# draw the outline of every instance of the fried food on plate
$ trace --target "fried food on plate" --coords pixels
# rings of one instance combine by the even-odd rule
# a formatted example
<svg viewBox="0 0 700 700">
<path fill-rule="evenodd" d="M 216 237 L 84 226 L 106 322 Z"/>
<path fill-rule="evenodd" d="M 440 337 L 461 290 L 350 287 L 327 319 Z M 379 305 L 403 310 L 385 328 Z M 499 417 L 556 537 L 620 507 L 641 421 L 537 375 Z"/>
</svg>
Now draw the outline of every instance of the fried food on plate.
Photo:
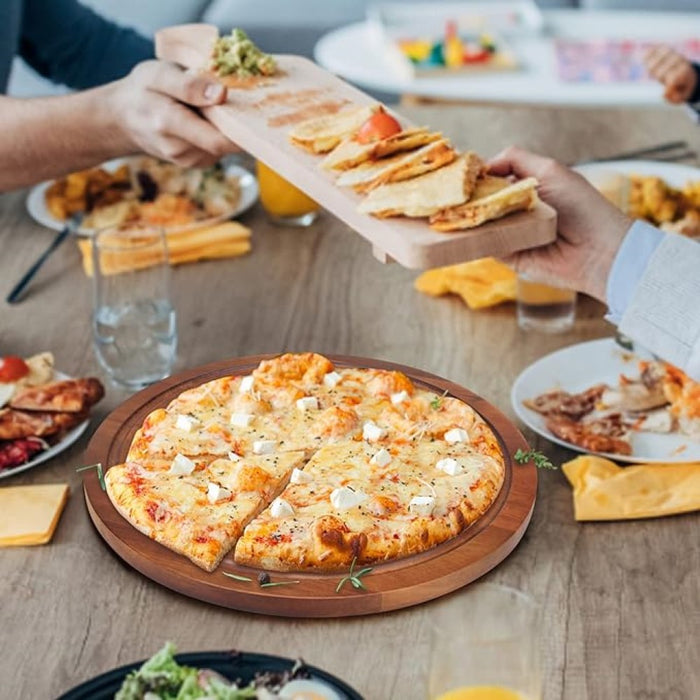
<svg viewBox="0 0 700 700">
<path fill-rule="evenodd" d="M 472 193 L 478 176 L 483 170 L 483 162 L 475 153 L 469 152 L 460 156 L 450 164 L 426 174 L 408 180 L 382 185 L 372 190 L 360 204 L 358 210 L 381 218 L 402 215 L 410 217 L 422 217 L 429 216 L 445 208 L 458 205 L 468 200 Z"/>
<path fill-rule="evenodd" d="M 10 408 L 0 409 L 0 441 L 36 437 L 41 438 L 50 437 L 74 428 L 86 419 L 88 413 L 48 412 L 36 411 L 28 412 Z"/>
<path fill-rule="evenodd" d="M 10 403 L 11 408 L 34 411 L 52 411 L 76 413 L 83 413 L 99 401 L 104 395 L 104 387 L 97 378 L 79 378 L 53 382 L 38 386 L 24 388 L 14 395 Z"/>
<path fill-rule="evenodd" d="M 336 147 L 345 138 L 357 132 L 372 115 L 379 110 L 379 105 L 354 107 L 330 115 L 324 115 L 304 121 L 295 126 L 289 134 L 289 138 L 292 143 L 312 153 L 319 154 L 327 153 Z"/>
<path fill-rule="evenodd" d="M 537 183 L 536 178 L 528 178 L 511 184 L 507 179 L 488 176 L 477 181 L 471 197 L 466 203 L 439 211 L 430 217 L 430 224 L 433 229 L 444 232 L 474 228 L 488 221 L 495 220 L 516 212 L 529 210 L 535 207 L 538 200 L 536 189 Z"/>
</svg>

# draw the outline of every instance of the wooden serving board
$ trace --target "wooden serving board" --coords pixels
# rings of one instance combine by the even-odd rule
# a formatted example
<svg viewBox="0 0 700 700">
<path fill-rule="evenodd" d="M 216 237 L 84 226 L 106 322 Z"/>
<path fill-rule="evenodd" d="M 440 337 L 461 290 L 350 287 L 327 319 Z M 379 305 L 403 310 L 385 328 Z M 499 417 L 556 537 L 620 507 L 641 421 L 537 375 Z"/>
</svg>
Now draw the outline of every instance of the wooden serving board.
<svg viewBox="0 0 700 700">
<path fill-rule="evenodd" d="M 459 536 L 427 552 L 375 566 L 370 574 L 363 578 L 367 591 L 356 590 L 348 584 L 338 593 L 334 592 L 343 573 L 270 573 L 273 581 L 299 580 L 299 584 L 261 589 L 255 580 L 259 570 L 234 564 L 232 553 L 228 555 L 216 571 L 208 573 L 137 531 L 116 511 L 94 472 L 84 473 L 84 493 L 89 514 L 100 535 L 121 558 L 150 579 L 192 598 L 243 611 L 293 617 L 338 617 L 384 612 L 425 602 L 453 591 L 477 579 L 507 557 L 521 539 L 530 520 L 536 496 L 537 474 L 533 464 L 519 465 L 511 458 L 518 448 L 528 449 L 525 440 L 512 423 L 492 405 L 468 390 L 437 376 L 397 364 L 350 356 L 328 356 L 338 367 L 370 367 L 402 371 L 420 386 L 440 394 L 445 392 L 466 402 L 481 414 L 497 435 L 506 458 L 506 475 L 502 491 L 484 516 Z M 217 362 L 179 374 L 141 391 L 112 412 L 99 427 L 86 449 L 89 463 L 100 462 L 107 467 L 124 461 L 134 434 L 151 411 L 167 404 L 185 390 L 222 376 L 248 374 L 263 360 L 274 356 L 262 355 Z M 252 578 L 254 582 L 241 582 L 225 576 L 222 571 Z"/>
<path fill-rule="evenodd" d="M 298 56 L 281 55 L 276 57 L 281 74 L 272 78 L 256 79 L 230 88 L 226 104 L 205 108 L 202 112 L 221 132 L 290 181 L 355 230 L 372 244 L 376 256 L 383 262 L 393 259 L 406 267 L 422 269 L 452 264 L 491 255 L 500 256 L 552 242 L 556 236 L 556 214 L 552 208 L 541 202 L 533 211 L 518 213 L 465 232 L 439 233 L 430 229 L 426 219 L 393 218 L 379 219 L 356 211 L 361 197 L 348 188 L 339 188 L 334 183 L 334 176 L 318 167 L 322 157 L 308 153 L 288 142 L 288 134 L 295 124 L 312 117 L 336 112 L 352 105 L 376 104 L 376 100 L 308 60 Z M 156 55 L 194 70 L 206 70 L 212 45 L 218 36 L 216 27 L 204 24 L 189 24 L 161 30 L 156 35 Z M 403 126 L 409 126 L 408 121 L 397 115 Z"/>
</svg>

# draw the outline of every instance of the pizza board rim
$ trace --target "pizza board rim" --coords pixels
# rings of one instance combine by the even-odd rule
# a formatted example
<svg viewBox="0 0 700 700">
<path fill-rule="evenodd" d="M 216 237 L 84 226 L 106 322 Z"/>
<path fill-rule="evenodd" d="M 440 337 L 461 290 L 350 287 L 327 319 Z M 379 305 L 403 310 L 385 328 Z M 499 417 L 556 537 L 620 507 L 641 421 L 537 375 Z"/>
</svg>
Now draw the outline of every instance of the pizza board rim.
<svg viewBox="0 0 700 700">
<path fill-rule="evenodd" d="M 323 156 L 313 155 L 289 143 L 288 132 L 299 121 L 279 124 L 273 120 L 311 110 L 308 116 L 315 116 L 313 108 L 339 101 L 355 106 L 378 104 L 376 99 L 301 55 L 275 54 L 280 74 L 229 87 L 227 102 L 202 109 L 202 113 L 219 131 L 295 185 L 367 240 L 378 252 L 378 257 L 394 260 L 408 269 L 427 269 L 490 256 L 500 257 L 553 242 L 557 234 L 557 216 L 554 209 L 540 200 L 533 210 L 514 214 L 462 231 L 440 233 L 430 228 L 426 220 L 401 217 L 383 219 L 360 213 L 356 208 L 361 198 L 349 189 L 336 187 L 332 176 L 318 167 Z M 205 24 L 189 24 L 160 29 L 155 36 L 157 56 L 180 64 L 188 69 L 208 72 L 209 46 L 219 34 L 216 26 Z M 296 90 L 298 95 L 310 92 L 321 93 L 309 98 L 309 104 L 301 102 L 285 107 L 274 104 L 274 98 L 286 97 Z M 406 127 L 414 126 L 393 109 L 387 108 Z"/>
<path fill-rule="evenodd" d="M 504 483 L 495 501 L 477 521 L 458 536 L 425 552 L 373 566 L 373 570 L 364 580 L 367 591 L 355 591 L 348 582 L 339 594 L 334 589 L 346 572 L 270 572 L 274 581 L 299 580 L 299 584 L 262 588 L 254 581 L 259 570 L 234 563 L 230 553 L 214 572 L 209 573 L 138 531 L 119 514 L 102 488 L 95 470 L 84 473 L 83 488 L 87 509 L 94 526 L 110 548 L 125 562 L 153 581 L 191 598 L 242 611 L 289 617 L 341 617 L 384 612 L 411 606 L 445 595 L 472 582 L 493 568 L 510 554 L 524 534 L 533 512 L 537 488 L 537 471 L 533 464 L 516 464 L 512 456 L 518 448 L 528 449 L 525 439 L 509 419 L 495 407 L 466 388 L 433 374 L 404 365 L 376 359 L 343 355 L 323 354 L 339 367 L 375 368 L 403 371 L 414 383 L 437 393 L 447 393 L 471 405 L 490 426 L 497 438 L 505 456 L 506 470 Z M 149 412 L 165 405 L 184 390 L 222 376 L 250 373 L 262 360 L 278 357 L 279 352 L 217 361 L 176 374 L 135 394 L 108 415 L 91 438 L 86 453 L 89 463 L 117 464 L 124 459 L 134 433 Z M 222 571 L 252 578 L 253 582 L 240 582 L 224 575 Z"/>
</svg>

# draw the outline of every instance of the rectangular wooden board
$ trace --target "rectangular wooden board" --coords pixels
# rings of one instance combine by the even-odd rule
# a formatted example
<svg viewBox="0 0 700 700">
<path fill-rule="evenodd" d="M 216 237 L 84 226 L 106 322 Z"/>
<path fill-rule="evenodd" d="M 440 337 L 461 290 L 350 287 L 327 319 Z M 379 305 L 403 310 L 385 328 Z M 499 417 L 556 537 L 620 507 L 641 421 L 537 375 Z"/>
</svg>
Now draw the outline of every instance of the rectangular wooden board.
<svg viewBox="0 0 700 700">
<path fill-rule="evenodd" d="M 282 55 L 276 57 L 280 75 L 229 88 L 227 103 L 203 109 L 204 115 L 225 135 L 294 184 L 370 242 L 377 257 L 383 262 L 392 259 L 408 268 L 423 269 L 453 264 L 487 256 L 501 256 L 552 242 L 556 236 L 556 214 L 552 208 L 541 202 L 531 211 L 514 214 L 467 231 L 451 233 L 439 233 L 430 229 L 426 219 L 391 218 L 379 219 L 357 212 L 361 197 L 350 189 L 336 187 L 334 176 L 318 167 L 322 157 L 308 153 L 288 142 L 288 134 L 293 126 L 308 118 L 335 112 L 353 105 L 376 104 L 376 100 L 303 57 Z M 163 29 L 156 34 L 156 53 L 161 58 L 172 61 L 192 70 L 206 70 L 212 45 L 218 35 L 216 27 L 204 24 L 192 24 Z M 404 127 L 411 126 L 406 119 L 396 115 Z"/>
</svg>

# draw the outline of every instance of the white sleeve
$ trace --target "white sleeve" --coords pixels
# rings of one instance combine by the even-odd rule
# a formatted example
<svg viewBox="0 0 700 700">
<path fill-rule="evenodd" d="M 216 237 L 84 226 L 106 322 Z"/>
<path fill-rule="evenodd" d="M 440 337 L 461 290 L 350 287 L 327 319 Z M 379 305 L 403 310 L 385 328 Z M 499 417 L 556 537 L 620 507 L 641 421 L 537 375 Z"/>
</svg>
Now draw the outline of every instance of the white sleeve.
<svg viewBox="0 0 700 700">
<path fill-rule="evenodd" d="M 694 379 L 700 380 L 700 244 L 679 234 L 666 234 L 654 249 L 623 313 L 619 325 L 620 331 L 642 344 L 665 360 L 679 367 Z"/>
</svg>

